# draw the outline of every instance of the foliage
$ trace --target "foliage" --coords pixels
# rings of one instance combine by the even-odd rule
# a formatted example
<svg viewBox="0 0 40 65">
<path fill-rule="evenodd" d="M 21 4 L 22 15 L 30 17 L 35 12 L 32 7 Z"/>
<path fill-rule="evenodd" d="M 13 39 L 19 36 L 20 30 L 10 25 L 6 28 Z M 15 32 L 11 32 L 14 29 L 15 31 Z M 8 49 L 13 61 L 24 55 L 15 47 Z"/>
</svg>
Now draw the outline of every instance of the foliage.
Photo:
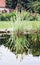
<svg viewBox="0 0 40 65">
<path fill-rule="evenodd" d="M 6 5 L 7 3 L 6 7 L 8 8 L 12 8 L 12 0 L 6 0 Z"/>
<path fill-rule="evenodd" d="M 40 21 L 40 15 L 36 13 L 31 13 L 27 12 L 24 10 L 21 11 L 21 13 L 16 10 L 12 11 L 14 12 L 6 13 L 2 13 L 0 16 L 0 21 L 15 21 L 16 20 L 17 22 L 17 19 L 20 19 L 20 21 Z"/>
<path fill-rule="evenodd" d="M 2 45 L 3 44 L 5 46 L 8 47 L 11 51 L 14 52 L 15 54 L 22 54 L 25 53 L 28 54 L 28 52 L 30 48 L 30 51 L 33 54 L 33 56 L 39 56 L 40 55 L 40 34 L 28 34 L 25 36 L 25 35 L 20 35 L 20 36 L 14 35 L 13 38 L 11 38 L 10 36 L 7 35 L 1 35 L 6 38 L 1 39 L 1 41 L 0 41 L 0 45 Z M 12 39 L 14 40 L 12 41 Z M 10 39 L 8 40 L 8 39 Z M 9 41 L 9 40 L 11 40 Z M 6 40 L 6 41 L 5 40 Z"/>
<path fill-rule="evenodd" d="M 12 13 L 2 13 L 0 16 L 0 21 L 14 21 L 16 17 L 16 16 L 15 12 L 10 12 Z"/>
<path fill-rule="evenodd" d="M 2 44 L 7 47 L 13 52 L 16 54 L 21 54 L 26 53 L 27 54 L 29 50 L 30 48 L 30 50 L 34 57 L 35 56 L 39 56 L 40 54 L 39 50 L 40 52 L 40 34 L 38 32 L 40 29 L 40 22 L 35 21 L 34 23 L 34 21 L 28 22 L 23 21 L 19 21 L 19 18 L 16 22 L 12 23 L 13 28 L 12 26 L 13 31 L 12 31 L 10 36 L 6 35 L 1 35 L 6 38 L 0 39 L 0 45 L 2 45 Z M 37 33 L 33 34 L 24 34 L 24 32 L 29 31 L 31 30 L 37 30 Z M 37 25 L 34 25 L 35 24 Z M 37 54 L 36 55 L 36 53 L 37 53 Z"/>
<path fill-rule="evenodd" d="M 27 11 L 35 13 L 35 12 L 40 14 L 40 0 L 6 0 L 7 6 L 7 7 L 12 8 L 16 9 L 14 8 L 18 7 L 18 9 L 19 11 L 23 9 L 26 9 Z M 19 6 L 17 6 L 17 5 L 18 5 Z M 20 6 L 21 6 L 21 7 L 20 8 Z"/>
</svg>

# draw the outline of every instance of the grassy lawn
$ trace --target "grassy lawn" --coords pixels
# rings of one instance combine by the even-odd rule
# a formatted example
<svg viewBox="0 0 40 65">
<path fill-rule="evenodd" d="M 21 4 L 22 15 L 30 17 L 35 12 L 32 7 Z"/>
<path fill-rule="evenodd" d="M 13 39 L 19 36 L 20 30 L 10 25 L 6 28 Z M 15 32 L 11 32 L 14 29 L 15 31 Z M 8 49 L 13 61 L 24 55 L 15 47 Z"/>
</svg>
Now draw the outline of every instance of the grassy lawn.
<svg viewBox="0 0 40 65">
<path fill-rule="evenodd" d="M 12 25 L 15 30 L 19 29 L 21 30 L 25 30 L 28 29 L 26 30 L 35 29 L 40 29 L 40 22 L 38 21 L 29 21 L 25 22 L 27 21 L 22 21 L 13 23 L 9 21 L 10 22 L 0 21 L 0 29 L 9 28 L 11 28 Z"/>
<path fill-rule="evenodd" d="M 10 22 L 0 21 L 0 29 L 9 28 L 11 27 L 11 23 Z"/>
<path fill-rule="evenodd" d="M 17 29 L 25 31 L 28 30 L 40 30 L 40 22 L 36 21 L 26 21 L 28 22 L 24 21 L 19 21 L 21 22 L 15 22 L 14 26 L 16 31 L 17 30 L 19 30 Z"/>
</svg>

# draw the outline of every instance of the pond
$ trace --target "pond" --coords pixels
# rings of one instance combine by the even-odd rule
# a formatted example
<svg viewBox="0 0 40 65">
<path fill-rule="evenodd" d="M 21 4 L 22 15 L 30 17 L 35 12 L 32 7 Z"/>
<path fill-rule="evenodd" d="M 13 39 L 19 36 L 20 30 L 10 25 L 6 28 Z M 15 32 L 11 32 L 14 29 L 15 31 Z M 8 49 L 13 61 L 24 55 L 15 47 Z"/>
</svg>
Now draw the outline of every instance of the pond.
<svg viewBox="0 0 40 65">
<path fill-rule="evenodd" d="M 16 55 L 10 51 L 6 46 L 5 48 L 2 44 L 2 46 L 0 46 L 0 65 L 40 65 L 40 56 L 36 57 L 38 56 L 33 56 L 32 54 L 24 55 L 23 56 L 23 60 L 21 55 L 18 55 L 18 58 L 16 58 Z"/>
</svg>

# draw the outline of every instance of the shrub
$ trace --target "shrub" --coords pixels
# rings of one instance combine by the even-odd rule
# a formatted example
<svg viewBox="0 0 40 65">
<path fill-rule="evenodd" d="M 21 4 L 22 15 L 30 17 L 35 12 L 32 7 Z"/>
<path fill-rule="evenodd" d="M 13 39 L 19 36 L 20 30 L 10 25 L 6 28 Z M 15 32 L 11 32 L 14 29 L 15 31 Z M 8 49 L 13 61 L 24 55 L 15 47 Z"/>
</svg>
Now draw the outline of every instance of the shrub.
<svg viewBox="0 0 40 65">
<path fill-rule="evenodd" d="M 12 21 L 10 20 L 14 21 L 16 17 L 16 16 L 15 12 L 10 12 L 12 13 L 2 13 L 0 16 L 0 21 Z"/>
</svg>

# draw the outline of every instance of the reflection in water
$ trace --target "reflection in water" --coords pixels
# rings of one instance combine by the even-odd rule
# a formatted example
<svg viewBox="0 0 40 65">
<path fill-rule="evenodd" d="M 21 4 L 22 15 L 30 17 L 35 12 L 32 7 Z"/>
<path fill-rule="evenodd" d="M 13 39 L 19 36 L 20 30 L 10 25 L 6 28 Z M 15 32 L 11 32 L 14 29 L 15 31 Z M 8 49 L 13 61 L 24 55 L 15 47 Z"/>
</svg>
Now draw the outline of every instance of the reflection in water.
<svg viewBox="0 0 40 65">
<path fill-rule="evenodd" d="M 23 55 L 23 59 L 20 63 L 21 55 L 18 55 L 18 59 L 17 60 L 16 55 L 11 52 L 10 53 L 10 49 L 9 51 L 7 47 L 6 49 L 3 45 L 0 47 L 0 59 L 1 57 L 0 61 L 0 65 L 40 65 L 40 56 L 38 57 L 34 57 L 30 54 L 26 55 Z"/>
<path fill-rule="evenodd" d="M 0 45 L 2 45 L 2 44 L 6 47 L 7 47 L 13 52 L 16 54 L 21 54 L 25 53 L 26 55 L 30 53 L 34 56 L 40 56 L 40 34 L 36 33 L 37 34 L 26 34 L 28 35 L 21 34 L 23 33 L 18 30 L 17 33 L 13 34 L 13 33 L 10 35 L 3 34 L 1 37 L 6 37 L 2 39 L 0 39 Z"/>
</svg>

